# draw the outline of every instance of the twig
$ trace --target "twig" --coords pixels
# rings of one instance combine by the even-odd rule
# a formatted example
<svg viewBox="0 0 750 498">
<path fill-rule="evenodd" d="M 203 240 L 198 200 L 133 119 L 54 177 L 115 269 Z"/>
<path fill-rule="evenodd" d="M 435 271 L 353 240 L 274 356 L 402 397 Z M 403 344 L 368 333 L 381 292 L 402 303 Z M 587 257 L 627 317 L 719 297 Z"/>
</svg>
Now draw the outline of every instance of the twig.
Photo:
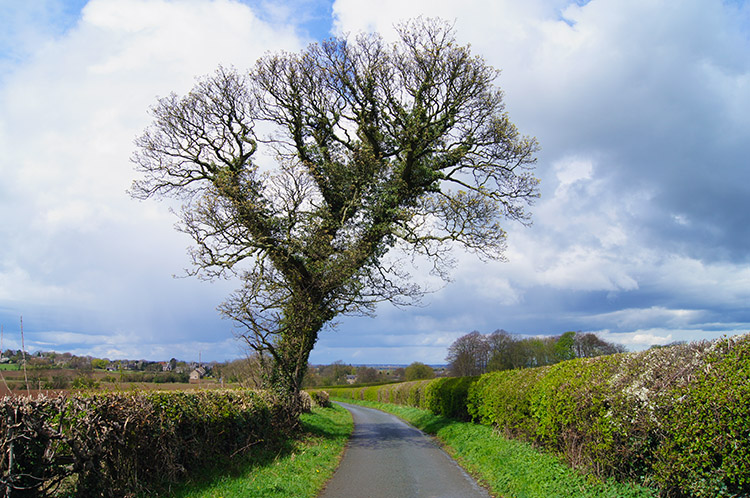
<svg viewBox="0 0 750 498">
<path fill-rule="evenodd" d="M 238 454 L 245 451 L 251 447 L 257 444 L 265 442 L 262 439 L 257 441 L 252 442 L 241 448 L 233 452 L 230 456 L 230 458 L 233 458 Z"/>
</svg>

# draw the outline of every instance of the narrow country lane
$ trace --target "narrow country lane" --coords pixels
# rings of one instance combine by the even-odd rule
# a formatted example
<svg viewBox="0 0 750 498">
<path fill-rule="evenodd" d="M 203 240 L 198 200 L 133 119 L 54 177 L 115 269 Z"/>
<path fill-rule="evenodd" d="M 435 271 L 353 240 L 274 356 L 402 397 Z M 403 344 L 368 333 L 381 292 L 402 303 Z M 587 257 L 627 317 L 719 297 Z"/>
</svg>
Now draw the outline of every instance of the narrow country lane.
<svg viewBox="0 0 750 498">
<path fill-rule="evenodd" d="M 354 430 L 346 452 L 336 473 L 318 498 L 460 498 L 487 497 L 491 496 L 455 463 L 431 438 L 391 414 L 355 405 L 339 403 L 353 414 Z"/>
</svg>

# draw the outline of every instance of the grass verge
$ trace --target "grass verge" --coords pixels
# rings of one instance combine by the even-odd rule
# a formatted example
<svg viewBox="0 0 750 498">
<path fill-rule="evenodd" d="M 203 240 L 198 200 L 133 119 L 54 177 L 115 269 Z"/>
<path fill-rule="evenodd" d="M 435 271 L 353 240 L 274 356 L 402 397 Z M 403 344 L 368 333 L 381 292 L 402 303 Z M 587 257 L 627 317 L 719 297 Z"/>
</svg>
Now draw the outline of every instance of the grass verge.
<svg viewBox="0 0 750 498">
<path fill-rule="evenodd" d="M 315 497 L 336 469 L 353 427 L 351 415 L 343 408 L 336 406 L 332 408 L 314 408 L 312 413 L 301 415 L 302 432 L 298 439 L 286 441 L 272 448 L 264 447 L 253 448 L 243 457 L 233 460 L 226 467 L 209 469 L 204 475 L 194 476 L 167 497 L 174 498 L 287 497 Z"/>
<path fill-rule="evenodd" d="M 429 434 L 434 435 L 443 443 L 444 449 L 456 459 L 469 473 L 489 487 L 493 496 L 521 498 L 635 498 L 657 497 L 657 491 L 636 485 L 619 483 L 612 481 L 602 482 L 571 469 L 553 455 L 536 450 L 529 444 L 504 438 L 495 433 L 492 428 L 472 423 L 461 422 L 435 415 L 425 410 L 397 405 L 347 399 L 341 401 L 379 409 L 396 415 Z"/>
</svg>

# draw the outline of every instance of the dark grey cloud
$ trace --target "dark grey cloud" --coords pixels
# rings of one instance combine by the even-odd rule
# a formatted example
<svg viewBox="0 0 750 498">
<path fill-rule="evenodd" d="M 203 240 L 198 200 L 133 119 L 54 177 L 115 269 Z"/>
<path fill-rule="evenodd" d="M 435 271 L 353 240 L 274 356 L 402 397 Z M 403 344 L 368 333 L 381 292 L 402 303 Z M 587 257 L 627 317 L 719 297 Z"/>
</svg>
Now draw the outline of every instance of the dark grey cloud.
<svg viewBox="0 0 750 498">
<path fill-rule="evenodd" d="M 636 348 L 672 340 L 707 338 L 750 329 L 746 310 L 749 294 L 747 211 L 750 205 L 750 35 L 750 8 L 744 3 L 686 1 L 677 10 L 659 2 L 528 2 L 521 6 L 514 2 L 447 4 L 413 3 L 403 9 L 397 1 L 385 1 L 375 9 L 363 9 L 355 1 L 339 0 L 334 7 L 343 30 L 372 27 L 384 30 L 396 19 L 422 11 L 455 20 L 459 36 L 502 72 L 498 82 L 505 91 L 509 113 L 522 132 L 536 136 L 542 145 L 537 172 L 542 181 L 542 197 L 534 209 L 534 226 L 529 229 L 508 226 L 510 263 L 480 267 L 463 257 L 454 282 L 434 297 L 428 313 L 440 325 L 464 316 L 463 333 L 476 329 L 486 332 L 499 328 L 530 335 L 559 333 L 568 330 L 596 331 Z M 377 319 L 410 335 L 409 320 Z"/>
</svg>

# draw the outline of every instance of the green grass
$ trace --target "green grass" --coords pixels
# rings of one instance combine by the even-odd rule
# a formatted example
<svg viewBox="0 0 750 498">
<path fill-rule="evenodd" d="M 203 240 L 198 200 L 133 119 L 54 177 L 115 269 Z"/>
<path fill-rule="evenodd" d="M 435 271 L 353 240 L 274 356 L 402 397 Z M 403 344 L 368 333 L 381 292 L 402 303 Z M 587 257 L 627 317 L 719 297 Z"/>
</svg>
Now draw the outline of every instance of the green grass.
<svg viewBox="0 0 750 498">
<path fill-rule="evenodd" d="M 16 371 L 20 369 L 20 366 L 17 364 L 0 364 L 0 370 L 7 371 Z"/>
<path fill-rule="evenodd" d="M 642 498 L 658 496 L 655 490 L 630 484 L 617 483 L 613 481 L 603 482 L 582 474 L 568 467 L 555 456 L 537 450 L 528 444 L 501 437 L 489 427 L 471 423 L 460 422 L 435 415 L 428 411 L 404 406 L 346 399 L 340 401 L 376 408 L 396 415 L 422 430 L 437 437 L 444 445 L 445 450 L 455 458 L 469 473 L 489 487 L 493 495 L 499 497 L 532 498 Z"/>
<path fill-rule="evenodd" d="M 232 462 L 229 469 L 210 469 L 204 475 L 196 476 L 167 497 L 174 498 L 287 497 L 315 497 L 335 471 L 353 427 L 351 415 L 341 407 L 335 406 L 331 408 L 314 408 L 312 414 L 303 414 L 301 418 L 302 432 L 300 437 L 272 448 L 255 448 L 242 458 Z"/>
</svg>

